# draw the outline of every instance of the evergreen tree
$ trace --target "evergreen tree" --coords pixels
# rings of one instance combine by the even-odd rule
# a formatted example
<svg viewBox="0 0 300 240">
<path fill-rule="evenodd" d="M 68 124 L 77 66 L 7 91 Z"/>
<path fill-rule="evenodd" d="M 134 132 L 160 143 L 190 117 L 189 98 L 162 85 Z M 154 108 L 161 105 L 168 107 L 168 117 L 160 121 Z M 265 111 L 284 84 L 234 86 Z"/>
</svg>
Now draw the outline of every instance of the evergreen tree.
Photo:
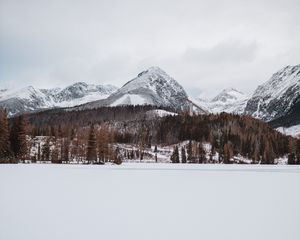
<svg viewBox="0 0 300 240">
<path fill-rule="evenodd" d="M 109 146 L 109 140 L 110 138 L 108 129 L 106 127 L 102 127 L 100 130 L 98 137 L 98 151 L 99 161 L 103 162 L 103 163 L 109 160 L 109 151 L 110 153 Z"/>
<path fill-rule="evenodd" d="M 54 147 L 52 151 L 51 152 L 51 162 L 54 163 L 61 163 L 61 160 L 59 160 L 59 152 L 57 144 L 54 144 Z M 47 150 L 48 152 L 48 149 Z"/>
<path fill-rule="evenodd" d="M 69 150 L 70 143 L 69 139 L 65 138 L 63 138 L 61 144 L 62 145 L 61 148 L 61 162 L 68 163 L 69 161 L 69 152 L 70 148 Z"/>
<path fill-rule="evenodd" d="M 191 140 L 190 140 L 187 147 L 187 161 L 188 159 L 191 163 L 193 160 L 193 153 L 192 144 Z"/>
<path fill-rule="evenodd" d="M 50 141 L 48 137 L 47 139 L 43 146 L 42 147 L 42 160 L 45 161 L 50 161 Z"/>
<path fill-rule="evenodd" d="M 17 118 L 13 120 L 12 126 L 11 128 L 10 135 L 11 149 L 14 156 L 16 158 L 20 160 L 25 160 L 27 152 L 27 148 L 26 129 L 26 123 L 24 118 L 22 115 Z"/>
<path fill-rule="evenodd" d="M 87 146 L 87 152 L 86 159 L 89 163 L 92 162 L 96 162 L 97 160 L 97 145 L 96 136 L 95 132 L 94 125 L 91 125 L 89 135 Z"/>
<path fill-rule="evenodd" d="M 40 161 L 41 159 L 41 147 L 39 142 L 38 144 L 38 150 L 37 157 L 37 161 Z"/>
<path fill-rule="evenodd" d="M 122 160 L 120 155 L 120 151 L 118 147 L 115 149 L 113 160 L 114 163 L 118 165 L 122 164 Z"/>
<path fill-rule="evenodd" d="M 181 150 L 181 161 L 182 163 L 186 163 L 187 162 L 186 155 L 186 151 L 184 147 L 182 147 Z"/>
<path fill-rule="evenodd" d="M 202 145 L 202 143 L 199 143 L 198 149 L 199 153 L 199 163 L 204 163 L 206 160 L 206 153 Z"/>
<path fill-rule="evenodd" d="M 157 155 L 158 149 L 157 151 L 157 146 L 156 144 L 154 148 L 155 158 L 155 162 L 157 163 L 158 162 Z"/>
<path fill-rule="evenodd" d="M 25 160 L 27 153 L 27 147 L 26 130 L 26 122 L 23 116 L 20 116 L 19 119 L 18 139 L 19 145 L 18 158 L 22 160 Z"/>
<path fill-rule="evenodd" d="M 300 139 L 297 140 L 296 151 L 296 164 L 299 164 L 300 166 Z"/>
<path fill-rule="evenodd" d="M 289 153 L 288 156 L 288 164 L 291 165 L 296 164 L 296 158 L 295 153 Z"/>
<path fill-rule="evenodd" d="M 175 146 L 173 152 L 171 156 L 171 159 L 172 163 L 179 163 L 180 162 L 179 159 L 179 155 L 178 146 Z"/>
<path fill-rule="evenodd" d="M 289 141 L 289 146 L 288 144 L 289 149 L 288 160 L 288 164 L 296 164 L 297 160 L 296 158 L 297 146 L 297 142 L 296 140 L 291 138 Z"/>
<path fill-rule="evenodd" d="M 10 154 L 10 148 L 9 133 L 9 129 L 7 115 L 6 111 L 0 109 L 0 162 L 8 163 L 9 162 Z"/>
</svg>

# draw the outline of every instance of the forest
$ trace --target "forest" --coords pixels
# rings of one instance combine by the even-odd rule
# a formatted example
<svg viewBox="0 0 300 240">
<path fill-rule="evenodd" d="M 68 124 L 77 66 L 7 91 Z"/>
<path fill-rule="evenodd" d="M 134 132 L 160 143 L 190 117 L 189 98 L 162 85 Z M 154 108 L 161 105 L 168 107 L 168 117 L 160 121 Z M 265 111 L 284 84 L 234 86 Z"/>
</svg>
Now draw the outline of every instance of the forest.
<svg viewBox="0 0 300 240">
<path fill-rule="evenodd" d="M 107 162 L 120 164 L 124 161 L 137 160 L 141 161 L 151 158 L 156 161 L 163 148 L 169 148 L 171 152 L 167 156 L 169 162 L 178 163 L 244 163 L 236 160 L 236 155 L 250 160 L 254 164 L 276 164 L 276 159 L 287 157 L 287 164 L 300 164 L 300 140 L 282 134 L 274 130 L 266 123 L 248 116 L 243 116 L 225 113 L 218 114 L 192 115 L 187 112 L 178 112 L 173 115 L 162 117 L 153 114 L 153 110 L 158 109 L 170 111 L 174 109 L 167 109 L 150 106 L 120 106 L 115 107 L 73 111 L 52 110 L 22 115 L 9 119 L 4 109 L 0 109 L 0 163 L 7 163 L 29 162 L 64 163 L 103 164 Z M 209 144 L 209 149 L 205 148 Z"/>
</svg>

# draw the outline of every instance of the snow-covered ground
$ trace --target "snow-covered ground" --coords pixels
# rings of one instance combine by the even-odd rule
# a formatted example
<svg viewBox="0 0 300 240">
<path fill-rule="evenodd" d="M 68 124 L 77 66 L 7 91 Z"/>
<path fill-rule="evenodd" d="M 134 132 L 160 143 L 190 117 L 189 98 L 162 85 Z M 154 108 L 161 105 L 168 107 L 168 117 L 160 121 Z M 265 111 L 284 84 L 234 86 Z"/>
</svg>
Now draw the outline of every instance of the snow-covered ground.
<svg viewBox="0 0 300 240">
<path fill-rule="evenodd" d="M 144 240 L 188 239 L 223 240 L 296 240 L 300 239 L 300 166 L 216 165 L 206 165 L 138 164 L 128 163 L 120 166 L 60 165 L 36 164 L 0 165 L 0 239 L 11 240 L 69 239 Z"/>
<path fill-rule="evenodd" d="M 281 127 L 277 128 L 277 132 L 278 131 L 286 135 L 289 135 L 295 137 L 300 138 L 300 125 L 294 125 L 296 126 L 292 126 L 287 128 Z"/>
</svg>

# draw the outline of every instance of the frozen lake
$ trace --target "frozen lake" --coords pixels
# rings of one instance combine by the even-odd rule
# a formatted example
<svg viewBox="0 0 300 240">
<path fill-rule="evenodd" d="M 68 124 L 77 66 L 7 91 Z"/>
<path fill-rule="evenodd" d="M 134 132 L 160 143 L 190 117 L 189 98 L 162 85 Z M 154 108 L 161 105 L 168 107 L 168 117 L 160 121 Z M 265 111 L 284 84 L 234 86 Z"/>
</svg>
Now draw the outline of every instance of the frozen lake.
<svg viewBox="0 0 300 240">
<path fill-rule="evenodd" d="M 235 165 L 185 165 L 157 164 L 125 164 L 121 166 L 34 165 L 20 165 L 0 165 L 0 239 L 7 240 L 77 240 L 81 239 L 126 240 L 200 240 L 300 240 L 300 166 L 257 166 Z"/>
</svg>

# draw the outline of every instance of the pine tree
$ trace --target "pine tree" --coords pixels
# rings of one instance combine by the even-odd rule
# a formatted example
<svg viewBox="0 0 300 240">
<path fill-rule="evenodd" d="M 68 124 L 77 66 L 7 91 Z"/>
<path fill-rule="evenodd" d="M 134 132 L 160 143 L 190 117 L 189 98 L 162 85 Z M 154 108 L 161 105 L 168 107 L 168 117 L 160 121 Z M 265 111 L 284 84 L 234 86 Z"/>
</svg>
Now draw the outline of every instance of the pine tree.
<svg viewBox="0 0 300 240">
<path fill-rule="evenodd" d="M 122 164 L 122 160 L 120 155 L 120 151 L 118 147 L 115 149 L 113 160 L 114 163 L 118 165 Z"/>
<path fill-rule="evenodd" d="M 202 145 L 202 143 L 199 143 L 198 149 L 199 153 L 199 163 L 204 163 L 206 160 L 206 153 Z"/>
<path fill-rule="evenodd" d="M 300 164 L 300 139 L 297 140 L 296 151 L 296 164 Z"/>
<path fill-rule="evenodd" d="M 187 147 L 187 161 L 188 159 L 191 163 L 193 160 L 193 153 L 192 144 L 191 140 L 190 140 Z"/>
<path fill-rule="evenodd" d="M 229 145 L 227 142 L 224 146 L 224 163 L 226 164 L 230 163 L 230 156 L 231 158 L 230 154 Z"/>
<path fill-rule="evenodd" d="M 297 161 L 296 156 L 297 146 L 297 142 L 296 140 L 291 138 L 289 141 L 289 146 L 288 144 L 289 149 L 288 160 L 288 164 L 296 164 Z"/>
<path fill-rule="evenodd" d="M 9 162 L 10 154 L 11 154 L 10 149 L 9 133 L 9 129 L 7 115 L 6 111 L 0 109 L 0 162 L 4 162 L 7 163 Z"/>
<path fill-rule="evenodd" d="M 181 161 L 182 163 L 186 163 L 187 162 L 186 155 L 186 151 L 184 147 L 182 147 L 181 150 Z"/>
<path fill-rule="evenodd" d="M 274 164 L 274 155 L 273 148 L 270 142 L 268 140 L 265 145 L 264 154 L 263 153 L 262 163 L 265 164 Z"/>
<path fill-rule="evenodd" d="M 27 153 L 27 147 L 26 130 L 26 124 L 25 120 L 23 116 L 20 116 L 19 119 L 18 139 L 19 145 L 18 158 L 22 160 L 25 160 Z"/>
<path fill-rule="evenodd" d="M 179 155 L 178 146 L 175 146 L 173 152 L 171 156 L 171 159 L 172 163 L 179 163 Z"/>
<path fill-rule="evenodd" d="M 70 144 L 69 139 L 65 138 L 63 138 L 61 142 L 61 162 L 68 163 L 69 161 L 69 150 L 70 150 L 69 148 Z"/>
<path fill-rule="evenodd" d="M 260 150 L 258 141 L 255 141 L 254 146 L 254 150 L 252 158 L 252 163 L 255 164 L 259 162 L 260 158 Z"/>
<path fill-rule="evenodd" d="M 295 153 L 289 153 L 288 156 L 288 164 L 291 165 L 296 164 L 296 158 Z"/>
<path fill-rule="evenodd" d="M 40 161 L 41 159 L 41 150 L 40 143 L 38 143 L 38 150 L 37 157 L 37 161 Z"/>
<path fill-rule="evenodd" d="M 154 148 L 155 158 L 155 162 L 157 163 L 158 162 L 157 153 L 158 151 L 157 146 L 156 144 Z"/>
<path fill-rule="evenodd" d="M 103 162 L 103 163 L 109 160 L 109 132 L 107 128 L 106 127 L 102 127 L 99 132 L 98 139 L 98 149 L 99 161 Z"/>
<path fill-rule="evenodd" d="M 61 160 L 59 160 L 59 152 L 57 144 L 54 144 L 54 147 L 51 152 L 51 162 L 54 163 L 61 163 Z"/>
<path fill-rule="evenodd" d="M 42 147 L 42 160 L 45 161 L 50 161 L 50 141 L 48 137 L 47 139 L 43 146 Z"/>
<path fill-rule="evenodd" d="M 10 135 L 11 149 L 14 156 L 16 158 L 20 160 L 25 160 L 27 152 L 27 148 L 26 129 L 26 123 L 24 118 L 22 115 L 17 118 L 13 120 L 13 123 L 11 128 Z"/>
<path fill-rule="evenodd" d="M 92 162 L 92 163 L 97 161 L 97 145 L 96 136 L 95 132 L 94 125 L 91 125 L 89 135 L 87 146 L 87 152 L 86 159 L 89 163 Z"/>
</svg>

